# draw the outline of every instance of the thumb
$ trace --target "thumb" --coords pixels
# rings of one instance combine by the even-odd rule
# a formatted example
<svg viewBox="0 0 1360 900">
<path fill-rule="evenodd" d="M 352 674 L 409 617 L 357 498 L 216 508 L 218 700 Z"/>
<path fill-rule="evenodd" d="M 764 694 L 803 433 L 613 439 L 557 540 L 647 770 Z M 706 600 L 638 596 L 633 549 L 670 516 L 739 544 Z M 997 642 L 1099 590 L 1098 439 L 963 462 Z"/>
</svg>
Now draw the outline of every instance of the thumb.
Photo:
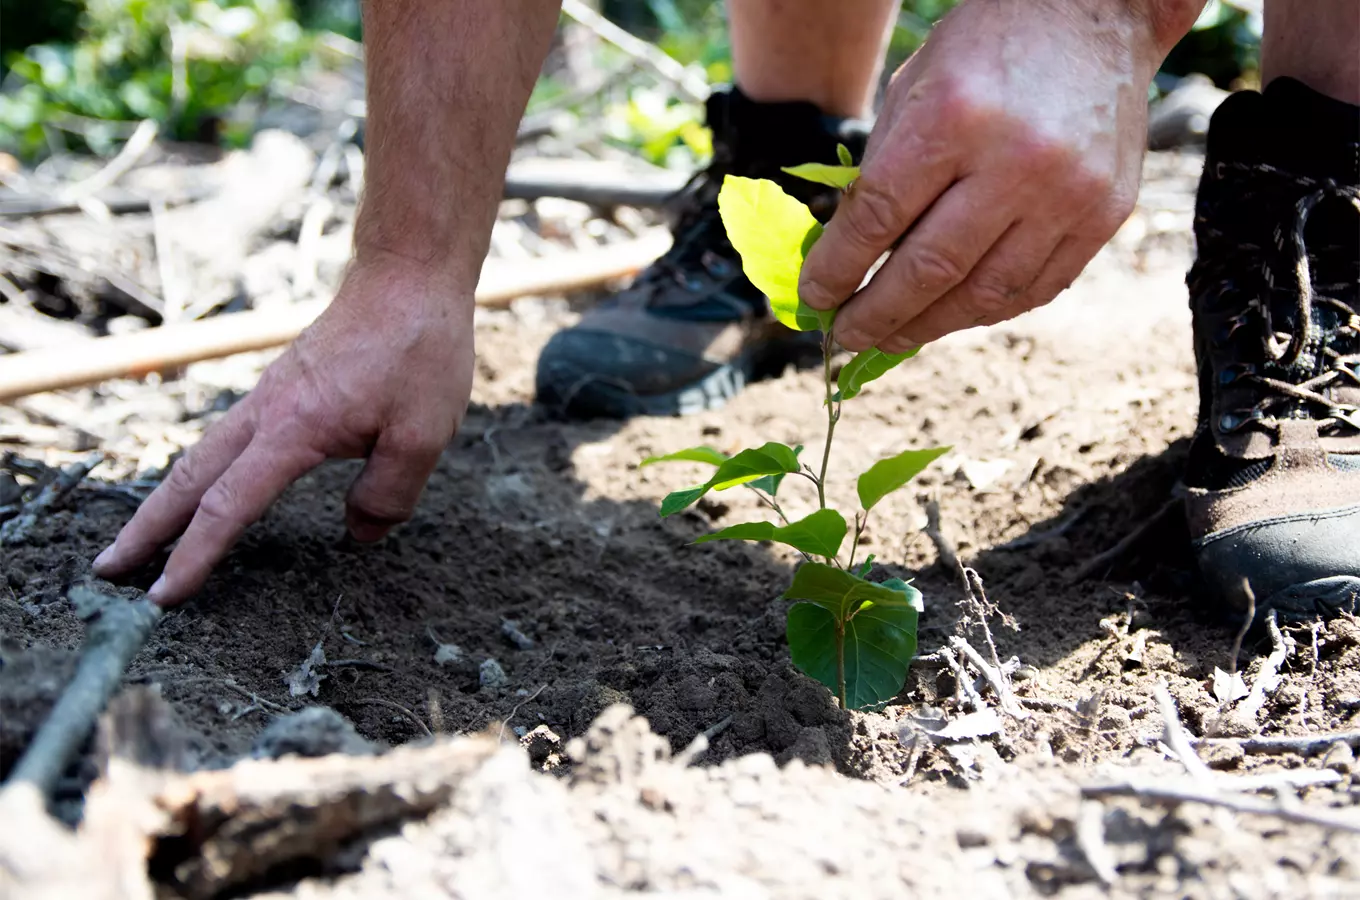
<svg viewBox="0 0 1360 900">
<path fill-rule="evenodd" d="M 397 435 L 390 431 L 381 434 L 363 469 L 352 485 L 346 499 L 346 526 L 351 536 L 359 542 L 373 542 L 381 539 L 395 526 L 410 519 L 425 485 L 438 462 L 444 446 L 442 442 Z"/>
</svg>

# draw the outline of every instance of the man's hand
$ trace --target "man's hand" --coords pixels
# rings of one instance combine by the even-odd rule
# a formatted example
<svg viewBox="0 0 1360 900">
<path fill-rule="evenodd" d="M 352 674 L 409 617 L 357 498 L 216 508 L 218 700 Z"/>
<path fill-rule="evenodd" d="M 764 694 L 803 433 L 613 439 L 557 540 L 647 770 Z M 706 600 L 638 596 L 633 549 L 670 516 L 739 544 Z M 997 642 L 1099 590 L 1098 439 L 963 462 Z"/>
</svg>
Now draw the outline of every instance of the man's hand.
<svg viewBox="0 0 1360 900">
<path fill-rule="evenodd" d="M 935 28 L 924 47 L 895 74 L 867 148 L 861 175 L 810 252 L 802 272 L 800 292 L 807 304 L 822 310 L 844 305 L 834 326 L 837 340 L 848 349 L 901 352 L 961 329 L 1003 321 L 1047 302 L 1068 286 L 1126 218 L 1136 200 L 1145 135 L 1148 84 L 1170 43 L 1194 22 L 1193 2 L 1176 9 L 1112 0 L 966 0 Z M 892 254 L 865 287 L 859 286 L 874 263 L 888 250 Z"/>
<path fill-rule="evenodd" d="M 174 539 L 181 538 L 148 596 L 161 605 L 176 605 L 196 592 L 243 532 L 294 481 L 328 458 L 368 458 L 347 496 L 346 523 L 355 539 L 373 542 L 410 517 L 425 483 L 465 413 L 471 387 L 474 362 L 471 291 L 421 264 L 390 255 L 379 260 L 356 260 L 332 306 L 264 373 L 257 387 L 186 453 L 94 565 L 97 575 L 116 578 L 145 564 Z"/>
<path fill-rule="evenodd" d="M 264 373 L 258 386 L 182 458 L 93 567 L 98 575 L 117 577 L 147 563 L 163 546 L 181 538 L 148 596 L 161 605 L 173 605 L 193 594 L 240 536 L 292 482 L 328 458 L 368 458 L 348 495 L 347 525 L 354 538 L 371 542 L 411 515 L 428 476 L 465 413 L 473 374 L 473 291 L 485 255 L 517 126 L 554 31 L 558 0 L 373 0 L 363 5 L 367 78 L 366 190 L 355 224 L 355 259 L 331 307 Z"/>
</svg>

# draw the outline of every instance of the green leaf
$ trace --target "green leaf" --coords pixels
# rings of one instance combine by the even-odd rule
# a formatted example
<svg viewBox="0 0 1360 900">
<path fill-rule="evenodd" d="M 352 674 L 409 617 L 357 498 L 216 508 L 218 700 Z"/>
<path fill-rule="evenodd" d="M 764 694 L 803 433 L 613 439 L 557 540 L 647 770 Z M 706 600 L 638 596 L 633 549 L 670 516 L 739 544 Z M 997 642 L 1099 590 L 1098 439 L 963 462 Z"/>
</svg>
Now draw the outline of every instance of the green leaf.
<svg viewBox="0 0 1360 900">
<path fill-rule="evenodd" d="M 757 479 L 762 476 L 794 472 L 799 470 L 798 454 L 791 448 L 779 442 L 768 442 L 759 448 L 744 450 L 726 460 L 718 467 L 709 483 L 710 488 L 722 490 Z"/>
<path fill-rule="evenodd" d="M 814 324 L 827 317 L 801 303 L 798 294 L 798 278 L 807 251 L 821 233 L 821 227 L 807 207 L 771 180 L 726 176 L 718 197 L 719 210 L 728 238 L 741 257 L 743 270 L 748 279 L 769 298 L 771 309 L 777 320 L 791 329 L 802 331 L 813 330 Z"/>
<path fill-rule="evenodd" d="M 798 471 L 799 464 L 796 452 L 785 444 L 769 442 L 759 448 L 745 450 L 721 462 L 710 480 L 701 485 L 669 494 L 662 502 L 660 512 L 663 517 L 679 512 L 696 502 L 710 490 L 724 490 L 734 486 L 754 481 L 764 476 Z"/>
<path fill-rule="evenodd" d="M 660 516 L 666 517 L 681 511 L 687 508 L 701 498 L 709 489 L 707 485 L 701 485 L 696 487 L 670 493 L 663 499 L 660 509 Z"/>
<path fill-rule="evenodd" d="M 857 569 L 855 573 L 858 577 L 865 578 L 871 570 L 873 563 L 876 558 L 876 554 L 870 553 Z M 896 580 L 895 578 L 888 581 Z"/>
<path fill-rule="evenodd" d="M 781 599 L 807 601 L 828 610 L 840 621 L 849 618 L 866 602 L 884 606 L 910 605 L 905 595 L 891 588 L 867 581 L 841 569 L 820 563 L 805 562 L 795 573 L 792 583 Z"/>
<path fill-rule="evenodd" d="M 722 464 L 728 457 L 719 451 L 707 446 L 699 446 L 681 450 L 668 454 L 648 457 L 639 463 L 639 468 L 662 462 L 687 461 L 707 463 L 717 466 Z"/>
<path fill-rule="evenodd" d="M 783 172 L 804 180 L 844 190 L 860 176 L 860 169 L 852 165 L 829 165 L 818 163 L 808 163 L 795 166 L 782 168 Z"/>
<path fill-rule="evenodd" d="M 843 143 L 838 143 L 836 148 L 837 152 L 837 156 L 840 163 L 845 166 L 849 166 L 853 165 L 853 158 L 849 149 Z"/>
<path fill-rule="evenodd" d="M 840 371 L 837 378 L 838 391 L 833 399 L 839 401 L 851 399 L 859 393 L 865 384 L 877 379 L 905 360 L 915 356 L 919 348 L 900 354 L 888 354 L 876 348 L 870 348 L 855 355 Z"/>
<path fill-rule="evenodd" d="M 779 488 L 784 478 L 787 473 L 781 473 L 773 475 L 764 476 L 748 483 L 750 487 L 763 491 L 771 497 L 776 497 Z M 803 452 L 804 446 L 800 444 L 794 448 L 795 457 Z"/>
<path fill-rule="evenodd" d="M 870 603 L 846 624 L 844 651 L 847 707 L 853 709 L 871 708 L 889 701 L 900 692 L 917 648 L 918 611 L 910 605 L 885 606 Z M 786 629 L 791 658 L 797 668 L 834 692 L 837 688 L 835 618 L 823 607 L 809 603 L 795 603 L 789 610 Z"/>
<path fill-rule="evenodd" d="M 950 450 L 951 446 L 919 450 L 908 450 L 891 457 L 880 460 L 858 477 L 857 490 L 863 508 L 866 512 L 885 496 L 901 488 L 936 459 Z"/>
<path fill-rule="evenodd" d="M 821 509 L 802 519 L 781 527 L 768 522 L 745 523 L 729 527 L 697 539 L 695 544 L 718 540 L 776 541 L 812 555 L 834 557 L 839 551 L 847 532 L 846 520 L 835 510 Z"/>
<path fill-rule="evenodd" d="M 890 578 L 880 583 L 884 586 L 899 592 L 906 596 L 907 600 L 918 612 L 924 612 L 924 604 L 921 592 L 909 583 L 899 578 Z"/>
</svg>

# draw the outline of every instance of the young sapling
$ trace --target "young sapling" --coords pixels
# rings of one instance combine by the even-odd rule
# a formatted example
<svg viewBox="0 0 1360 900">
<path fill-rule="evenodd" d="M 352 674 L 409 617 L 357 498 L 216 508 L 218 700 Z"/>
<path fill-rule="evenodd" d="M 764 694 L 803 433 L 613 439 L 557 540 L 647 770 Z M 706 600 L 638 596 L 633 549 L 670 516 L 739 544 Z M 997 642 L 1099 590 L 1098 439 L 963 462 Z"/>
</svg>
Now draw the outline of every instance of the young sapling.
<svg viewBox="0 0 1360 900">
<path fill-rule="evenodd" d="M 713 466 L 712 476 L 702 484 L 669 494 L 661 504 L 661 516 L 682 512 L 709 492 L 743 486 L 753 491 L 778 520 L 740 523 L 699 538 L 695 543 L 723 540 L 773 541 L 791 546 L 805 558 L 781 598 L 795 601 L 788 609 L 786 632 L 792 660 L 799 669 L 834 691 L 843 709 L 861 709 L 882 704 L 900 692 L 916 648 L 917 620 L 923 604 L 920 591 L 902 580 L 867 581 L 873 557 L 857 562 L 859 545 L 872 510 L 886 496 L 899 489 L 950 448 L 909 449 L 877 462 L 857 478 L 860 509 L 849 524 L 841 512 L 827 506 L 826 490 L 834 434 L 845 401 L 915 353 L 892 354 L 873 349 L 858 353 L 832 377 L 834 311 L 813 310 L 799 299 L 797 287 L 803 260 L 823 229 L 806 206 L 771 180 L 726 176 L 717 201 L 728 237 L 741 257 L 744 273 L 768 297 L 775 319 L 794 331 L 821 331 L 827 432 L 815 468 L 800 459 L 803 448 L 772 442 L 729 456 L 705 445 L 643 460 L 642 465 L 664 462 L 692 462 Z M 790 175 L 845 191 L 859 174 L 845 147 L 839 146 L 840 166 L 811 163 L 784 169 Z M 809 481 L 816 489 L 817 511 L 791 521 L 779 500 L 779 488 L 789 474 Z M 851 537 L 848 558 L 841 558 L 847 535 Z"/>
</svg>

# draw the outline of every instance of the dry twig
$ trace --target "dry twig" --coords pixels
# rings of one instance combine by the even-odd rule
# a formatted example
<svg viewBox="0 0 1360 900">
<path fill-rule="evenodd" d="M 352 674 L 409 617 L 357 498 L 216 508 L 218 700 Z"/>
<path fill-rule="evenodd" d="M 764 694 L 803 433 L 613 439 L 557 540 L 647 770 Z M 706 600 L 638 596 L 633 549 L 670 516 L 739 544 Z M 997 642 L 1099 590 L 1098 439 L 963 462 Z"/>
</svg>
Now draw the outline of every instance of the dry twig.
<svg viewBox="0 0 1360 900">
<path fill-rule="evenodd" d="M 1280 682 L 1279 668 L 1288 656 L 1288 648 L 1278 626 L 1275 610 L 1271 610 L 1266 621 L 1272 644 L 1272 652 L 1262 663 L 1261 668 L 1255 677 L 1248 696 L 1237 709 L 1236 713 L 1253 722 L 1266 701 L 1266 695 L 1274 690 Z"/>
<path fill-rule="evenodd" d="M 37 523 L 40 517 L 52 512 L 89 473 L 105 459 L 103 452 L 99 452 L 68 466 L 50 483 L 43 488 L 23 509 L 16 517 L 0 525 L 0 546 L 17 544 L 27 539 L 28 533 Z"/>
<path fill-rule="evenodd" d="M 987 662 L 963 637 L 953 636 L 950 640 L 951 647 L 959 652 L 978 670 L 997 696 L 1001 710 L 1013 718 L 1020 720 L 1029 718 L 1029 713 L 1017 700 L 1006 676 L 1000 667 Z"/>
<path fill-rule="evenodd" d="M 93 729 L 97 719 L 120 684 L 125 669 L 143 645 L 163 612 L 144 598 L 136 601 L 104 594 L 84 585 L 71 588 L 70 598 L 86 624 L 86 640 L 76 673 L 10 775 L 9 783 L 30 782 L 46 794 L 50 792 Z"/>
<path fill-rule="evenodd" d="M 1175 702 L 1170 693 L 1165 681 L 1160 678 L 1153 691 L 1163 720 L 1163 743 L 1196 782 L 1206 782 L 1212 780 L 1213 773 L 1194 751 L 1192 743 L 1179 717 Z"/>
<path fill-rule="evenodd" d="M 1232 793 L 1223 793 L 1208 789 L 1130 780 L 1111 784 L 1084 786 L 1080 790 L 1083 797 L 1098 798 L 1114 796 L 1127 796 L 1170 806 L 1190 802 L 1222 807 L 1238 813 L 1271 816 L 1291 823 L 1316 825 L 1325 828 L 1360 834 L 1360 819 L 1332 811 L 1263 800 Z"/>
<path fill-rule="evenodd" d="M 423 731 L 426 736 L 433 737 L 434 733 L 415 713 L 403 706 L 387 699 L 373 697 L 375 698 L 362 698 L 348 701 L 348 702 L 361 705 L 376 705 L 391 709 L 402 714 Z"/>
<path fill-rule="evenodd" d="M 613 23 L 580 0 L 563 0 L 562 12 L 606 41 L 637 60 L 663 78 L 673 83 L 689 100 L 702 103 L 706 101 L 709 91 L 705 80 L 657 47 L 636 37 Z"/>
<path fill-rule="evenodd" d="M 1150 517 L 1118 541 L 1115 545 L 1091 558 L 1074 572 L 1070 580 L 1074 582 L 1082 581 L 1099 574 L 1103 575 L 1117 562 L 1127 555 L 1134 547 L 1161 525 L 1165 519 L 1179 509 L 1183 501 L 1176 496 L 1167 501 Z"/>
</svg>

